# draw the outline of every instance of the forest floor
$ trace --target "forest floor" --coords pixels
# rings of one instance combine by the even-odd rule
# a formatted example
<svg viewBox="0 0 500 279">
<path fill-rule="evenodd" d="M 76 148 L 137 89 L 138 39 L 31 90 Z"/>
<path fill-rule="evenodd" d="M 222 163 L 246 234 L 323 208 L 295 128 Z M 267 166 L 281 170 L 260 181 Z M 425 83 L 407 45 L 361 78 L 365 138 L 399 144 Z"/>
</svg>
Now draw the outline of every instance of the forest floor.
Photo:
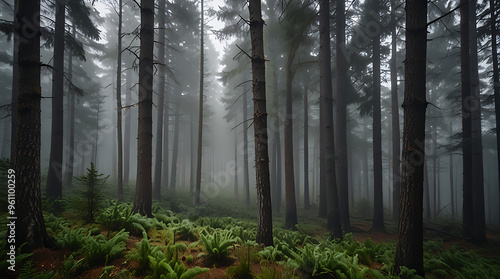
<svg viewBox="0 0 500 279">
<path fill-rule="evenodd" d="M 303 267 L 304 263 L 295 258 L 295 265 L 283 260 L 265 260 L 257 254 L 264 249 L 260 246 L 231 245 L 227 259 L 216 261 L 206 257 L 197 257 L 200 253 L 205 252 L 203 245 L 197 243 L 200 231 L 195 229 L 196 237 L 186 240 L 181 234 L 174 231 L 174 243 L 184 242 L 188 248 L 179 252 L 178 259 L 189 269 L 197 267 L 208 268 L 207 272 L 200 274 L 195 278 L 306 278 Z M 125 257 L 129 252 L 137 248 L 143 237 L 131 234 L 126 241 L 124 252 L 118 257 L 110 261 L 89 265 L 77 265 L 86 259 L 84 253 L 65 248 L 42 248 L 35 250 L 29 260 L 28 275 L 33 278 L 157 278 L 152 274 L 150 269 L 141 268 L 139 261 Z M 500 232 L 495 228 L 488 229 L 486 245 L 475 245 L 460 235 L 460 223 L 443 219 L 425 223 L 424 236 L 427 244 L 423 246 L 432 255 L 440 255 L 451 249 L 465 253 L 472 251 L 480 257 L 494 262 L 481 263 L 480 269 L 496 263 L 495 272 L 500 270 L 500 257 L 498 253 L 500 246 Z M 189 219 L 203 218 L 219 226 L 225 226 L 219 221 L 229 220 L 235 224 L 250 223 L 255 227 L 256 209 L 254 205 L 247 206 L 233 201 L 223 200 L 212 201 L 209 205 L 197 211 L 183 205 L 183 201 L 191 199 L 181 196 L 178 200 L 170 199 L 156 206 L 163 208 Z M 351 216 L 352 238 L 358 250 L 363 249 L 362 243 L 367 245 L 367 238 L 377 244 L 390 245 L 394 249 L 397 238 L 397 228 L 394 222 L 386 222 L 386 232 L 371 232 L 371 219 L 363 216 L 371 216 L 366 204 L 352 209 Z M 311 239 L 307 244 L 304 240 L 298 247 L 322 243 L 327 235 L 326 220 L 317 216 L 317 207 L 308 210 L 298 209 L 299 223 L 296 227 L 297 235 L 307 235 Z M 98 224 L 83 224 L 72 211 L 61 213 L 60 217 L 72 231 L 84 226 L 89 232 L 93 229 L 108 239 L 115 233 Z M 380 273 L 366 273 L 362 278 L 385 278 L 377 275 L 390 277 L 388 271 L 383 267 L 389 264 L 372 255 L 364 264 L 360 263 L 360 267 L 380 271 Z M 446 276 L 440 276 L 441 273 L 431 270 L 427 278 L 453 278 L 460 277 L 452 269 L 464 266 L 463 262 L 455 267 L 448 261 L 442 260 L 447 267 L 440 265 L 439 269 L 449 269 Z M 147 234 L 152 245 L 166 245 L 166 237 L 153 236 L 153 234 L 162 235 L 162 231 L 153 228 Z M 230 277 L 228 269 L 242 266 L 244 260 L 248 263 L 248 270 Z M 284 213 L 274 213 L 274 228 L 282 229 L 284 221 Z M 312 278 L 338 278 L 324 274 Z M 69 259 L 74 255 L 74 261 L 70 263 Z M 363 256 L 357 252 L 361 262 Z"/>
</svg>

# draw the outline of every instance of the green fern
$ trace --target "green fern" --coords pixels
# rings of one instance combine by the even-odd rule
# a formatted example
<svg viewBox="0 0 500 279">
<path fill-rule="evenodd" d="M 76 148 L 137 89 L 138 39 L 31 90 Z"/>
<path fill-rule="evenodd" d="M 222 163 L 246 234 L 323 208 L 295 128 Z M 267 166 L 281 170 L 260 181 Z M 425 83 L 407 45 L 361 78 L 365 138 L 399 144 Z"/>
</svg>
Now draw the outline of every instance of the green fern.
<svg viewBox="0 0 500 279">
<path fill-rule="evenodd" d="M 23 264 L 19 274 L 18 279 L 51 279 L 55 277 L 55 273 L 54 271 L 38 273 L 34 266 L 32 261 L 28 261 Z"/>
<path fill-rule="evenodd" d="M 87 237 L 83 232 L 84 232 L 84 228 L 80 228 L 73 230 L 67 229 L 69 228 L 64 228 L 62 232 L 57 235 L 54 236 L 55 241 L 57 246 L 64 249 L 68 249 L 71 251 L 78 251 L 83 245 L 87 240 L 88 235 Z"/>
<path fill-rule="evenodd" d="M 197 266 L 193 268 L 189 269 L 181 262 L 176 261 L 169 263 L 165 258 L 161 260 L 150 256 L 151 268 L 153 270 L 153 274 L 149 275 L 144 278 L 149 279 L 158 279 L 156 278 L 165 279 L 190 279 L 208 271 L 208 268 L 202 268 Z"/>
<path fill-rule="evenodd" d="M 77 260 L 74 258 L 74 254 L 71 254 L 65 261 L 60 272 L 62 278 L 69 278 L 73 277 L 70 275 L 77 273 L 82 269 L 86 267 L 85 258 L 80 258 L 82 259 Z"/>
<path fill-rule="evenodd" d="M 163 256 L 164 257 L 163 252 L 159 246 L 155 246 L 150 244 L 148 240 L 147 234 L 143 231 L 143 238 L 140 242 L 136 243 L 136 248 L 131 249 L 126 256 L 127 260 L 136 260 L 139 264 L 139 268 L 142 269 L 149 267 L 151 255 L 154 258 Z"/>
<path fill-rule="evenodd" d="M 85 258 L 89 265 L 106 263 L 123 255 L 125 248 L 126 242 L 130 234 L 123 229 L 112 238 L 108 240 L 102 235 L 99 235 L 95 237 L 88 237 L 86 242 L 82 248 L 82 252 L 85 256 Z"/>
<path fill-rule="evenodd" d="M 169 226 L 170 228 L 181 240 L 192 241 L 196 240 L 195 230 L 194 223 L 187 219 L 183 219 L 180 223 L 170 223 Z"/>
<path fill-rule="evenodd" d="M 226 260 L 229 254 L 229 249 L 235 244 L 241 240 L 236 237 L 232 237 L 231 231 L 225 230 L 216 229 L 213 233 L 209 233 L 205 230 L 200 233 L 200 240 L 203 244 L 204 250 L 207 254 L 207 256 L 215 262 L 220 263 L 225 260 Z"/>
</svg>

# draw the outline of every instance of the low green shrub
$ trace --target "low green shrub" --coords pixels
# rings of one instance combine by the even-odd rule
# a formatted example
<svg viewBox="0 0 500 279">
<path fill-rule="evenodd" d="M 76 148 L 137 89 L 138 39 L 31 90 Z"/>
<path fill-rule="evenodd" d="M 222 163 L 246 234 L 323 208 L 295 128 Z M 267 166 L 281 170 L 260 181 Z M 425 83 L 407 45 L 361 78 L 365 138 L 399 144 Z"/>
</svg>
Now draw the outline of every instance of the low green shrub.
<svg viewBox="0 0 500 279">
<path fill-rule="evenodd" d="M 84 255 L 87 262 L 90 266 L 97 264 L 107 263 L 107 262 L 122 256 L 125 250 L 126 242 L 130 234 L 123 229 L 110 239 L 108 241 L 105 236 L 101 234 L 95 237 L 88 237 L 86 241 L 81 250 Z"/>
</svg>

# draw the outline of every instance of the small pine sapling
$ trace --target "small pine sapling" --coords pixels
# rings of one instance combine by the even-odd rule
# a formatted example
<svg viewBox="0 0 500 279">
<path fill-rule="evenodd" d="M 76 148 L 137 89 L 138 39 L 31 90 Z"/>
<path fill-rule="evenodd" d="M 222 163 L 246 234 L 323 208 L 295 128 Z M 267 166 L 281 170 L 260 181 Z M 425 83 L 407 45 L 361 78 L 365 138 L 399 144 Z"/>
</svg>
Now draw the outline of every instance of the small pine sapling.
<svg viewBox="0 0 500 279">
<path fill-rule="evenodd" d="M 75 206 L 79 213 L 81 212 L 86 222 L 93 223 L 95 220 L 95 218 L 101 209 L 103 197 L 101 190 L 106 181 L 109 176 L 104 176 L 104 174 L 99 174 L 95 168 L 92 162 L 90 164 L 90 168 L 87 168 L 87 174 L 85 175 L 74 177 L 84 186 L 84 190 L 80 194 L 81 198 L 75 200 Z"/>
</svg>

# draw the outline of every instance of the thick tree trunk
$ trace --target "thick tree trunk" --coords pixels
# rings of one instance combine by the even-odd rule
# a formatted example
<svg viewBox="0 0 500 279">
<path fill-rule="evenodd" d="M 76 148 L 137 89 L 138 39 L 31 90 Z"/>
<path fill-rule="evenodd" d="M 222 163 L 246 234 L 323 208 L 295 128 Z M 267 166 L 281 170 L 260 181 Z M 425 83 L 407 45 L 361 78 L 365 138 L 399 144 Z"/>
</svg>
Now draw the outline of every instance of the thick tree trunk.
<svg viewBox="0 0 500 279">
<path fill-rule="evenodd" d="M 200 46 L 200 76 L 199 107 L 198 130 L 198 138 L 197 159 L 196 178 L 195 197 L 194 206 L 200 205 L 201 184 L 202 146 L 203 117 L 203 108 L 204 74 L 204 2 L 205 1 L 201 0 L 201 22 L 200 26 L 201 30 L 200 37 L 201 37 Z"/>
<path fill-rule="evenodd" d="M 52 111 L 51 140 L 49 166 L 46 187 L 46 191 L 47 197 L 54 198 L 62 198 L 62 174 L 63 140 L 63 107 L 64 63 L 64 48 L 65 18 L 65 4 L 61 1 L 56 1 L 56 8 L 55 32 L 54 45 L 54 59 L 53 66 L 52 89 Z"/>
<path fill-rule="evenodd" d="M 477 41 L 476 14 L 476 6 L 477 0 L 472 0 L 469 4 L 469 26 L 470 30 L 469 35 L 470 57 L 471 83 L 469 107 L 471 126 L 472 174 L 473 188 L 473 220 L 472 241 L 477 244 L 486 242 L 485 200 L 484 199 L 484 183 L 483 164 L 482 137 L 480 87 L 480 83 L 478 75 L 478 58 Z"/>
<path fill-rule="evenodd" d="M 133 212 L 152 217 L 152 179 L 151 175 L 152 153 L 152 98 L 153 76 L 153 56 L 154 34 L 154 0 L 142 0 L 141 3 L 140 53 L 139 72 L 139 104 L 137 156 L 137 177 L 135 198 L 133 208 Z"/>
<path fill-rule="evenodd" d="M 320 50 L 319 54 L 320 66 L 320 152 L 320 164 L 324 166 L 320 170 L 324 171 L 324 176 L 323 181 L 326 192 L 321 194 L 326 194 L 327 200 L 326 202 L 327 206 L 327 229 L 332 232 L 333 237 L 338 238 L 342 238 L 339 209 L 338 196 L 335 171 L 335 160 L 333 120 L 333 102 L 331 72 L 330 35 L 330 5 L 329 0 L 320 0 Z"/>
<path fill-rule="evenodd" d="M 123 201 L 123 144 L 122 121 L 122 104 L 121 97 L 122 67 L 122 19 L 123 9 L 122 0 L 118 0 L 118 50 L 116 86 L 117 121 L 117 185 L 118 199 Z"/>
<path fill-rule="evenodd" d="M 16 1 L 19 5 L 15 18 L 24 19 L 16 23 L 15 28 L 16 32 L 23 43 L 18 45 L 18 79 L 17 128 L 15 147 L 16 152 L 13 163 L 13 171 L 9 171 L 9 179 L 15 180 L 15 194 L 16 200 L 15 209 L 9 212 L 9 216 L 17 217 L 17 220 L 9 220 L 10 223 L 15 223 L 16 239 L 16 249 L 25 242 L 24 250 L 29 251 L 41 246 L 49 247 L 53 246 L 53 241 L 47 234 L 43 217 L 41 205 L 40 172 L 40 157 L 41 115 L 40 102 L 41 98 L 40 75 L 40 4 L 40 0 L 26 0 L 24 1 Z"/>
<path fill-rule="evenodd" d="M 373 39 L 373 127 L 373 156 L 374 178 L 374 213 L 372 230 L 377 231 L 384 231 L 383 200 L 382 156 L 381 113 L 380 90 L 381 90 L 380 77 L 381 72 L 380 67 L 380 35 L 378 34 Z M 374 11 L 378 16 L 379 10 L 379 4 L 377 0 L 373 0 L 373 5 Z"/>
<path fill-rule="evenodd" d="M 336 96 L 335 141 L 336 145 L 335 148 L 337 184 L 339 189 L 339 204 L 341 223 L 343 232 L 347 233 L 352 231 L 350 223 L 349 208 L 348 154 L 347 143 L 347 81 L 348 65 L 344 51 L 339 50 L 345 50 L 345 1 L 338 0 L 336 3 L 336 50 L 336 65 L 335 75 L 336 77 Z"/>
<path fill-rule="evenodd" d="M 13 66 L 12 81 L 11 104 L 11 118 L 10 141 L 10 161 L 13 162 L 16 154 L 15 148 L 17 128 L 17 109 L 18 87 L 18 76 L 19 72 L 18 67 L 18 55 L 19 41 L 19 37 L 18 32 L 14 33 L 13 48 Z M 19 25 L 17 16 L 19 7 L 19 1 L 14 1 L 14 17 L 13 21 L 15 26 Z"/>
<path fill-rule="evenodd" d="M 496 19 L 495 11 L 498 9 L 495 9 L 495 0 L 489 0 L 490 10 L 490 17 L 491 39 L 492 44 L 493 76 L 493 84 L 495 104 L 496 132 L 497 159 L 497 166 L 498 170 L 499 180 L 500 182 L 500 131 L 499 133 L 500 127 L 500 77 L 498 59 L 497 33 L 496 26 Z M 499 212 L 499 227 L 500 225 L 500 211 Z M 500 187 L 499 189 L 499 195 L 500 193 Z M 500 205 L 498 209 L 500 210 Z"/>
<path fill-rule="evenodd" d="M 270 188 L 268 146 L 267 123 L 266 98 L 265 69 L 265 63 L 263 33 L 264 20 L 262 19 L 261 6 L 260 0 L 249 0 L 250 28 L 252 47 L 252 69 L 253 87 L 254 115 L 255 162 L 258 215 L 257 243 L 261 243 L 267 246 L 273 246 L 272 223 L 272 210 Z"/>
<path fill-rule="evenodd" d="M 391 59 L 390 63 L 391 81 L 391 98 L 392 132 L 392 169 L 393 201 L 392 205 L 393 213 L 393 220 L 397 220 L 399 216 L 400 185 L 400 135 L 399 110 L 397 72 L 397 36 L 395 12 L 396 7 L 395 0 L 391 0 L 391 20 L 392 24 L 391 29 L 391 35 L 392 39 L 391 44 Z"/>
<path fill-rule="evenodd" d="M 401 188 L 400 211 L 399 215 L 398 238 L 394 263 L 396 274 L 398 274 L 402 266 L 416 270 L 418 275 L 424 276 L 423 253 L 423 221 L 422 214 L 425 147 L 425 112 L 427 107 L 425 83 L 427 40 L 427 2 L 423 1 L 413 0 L 406 2 L 406 47 L 405 70 L 405 95 L 403 104 L 404 116 Z"/>
<path fill-rule="evenodd" d="M 304 98 L 304 140 L 303 139 L 304 156 L 304 209 L 308 209 L 311 207 L 309 189 L 309 146 L 308 139 L 309 117 L 308 112 L 309 114 L 308 105 L 308 91 L 305 87 Z"/>
<path fill-rule="evenodd" d="M 398 239 L 395 258 L 395 271 L 398 275 L 401 266 L 416 270 L 418 275 L 424 276 L 423 259 L 423 181 L 425 154 L 425 116 L 427 104 L 426 97 L 426 70 L 427 2 L 423 1 L 414 0 L 406 2 L 406 47 L 405 70 L 405 95 L 403 104 L 404 116 L 401 188 L 400 211 L 398 230 Z"/>
</svg>

